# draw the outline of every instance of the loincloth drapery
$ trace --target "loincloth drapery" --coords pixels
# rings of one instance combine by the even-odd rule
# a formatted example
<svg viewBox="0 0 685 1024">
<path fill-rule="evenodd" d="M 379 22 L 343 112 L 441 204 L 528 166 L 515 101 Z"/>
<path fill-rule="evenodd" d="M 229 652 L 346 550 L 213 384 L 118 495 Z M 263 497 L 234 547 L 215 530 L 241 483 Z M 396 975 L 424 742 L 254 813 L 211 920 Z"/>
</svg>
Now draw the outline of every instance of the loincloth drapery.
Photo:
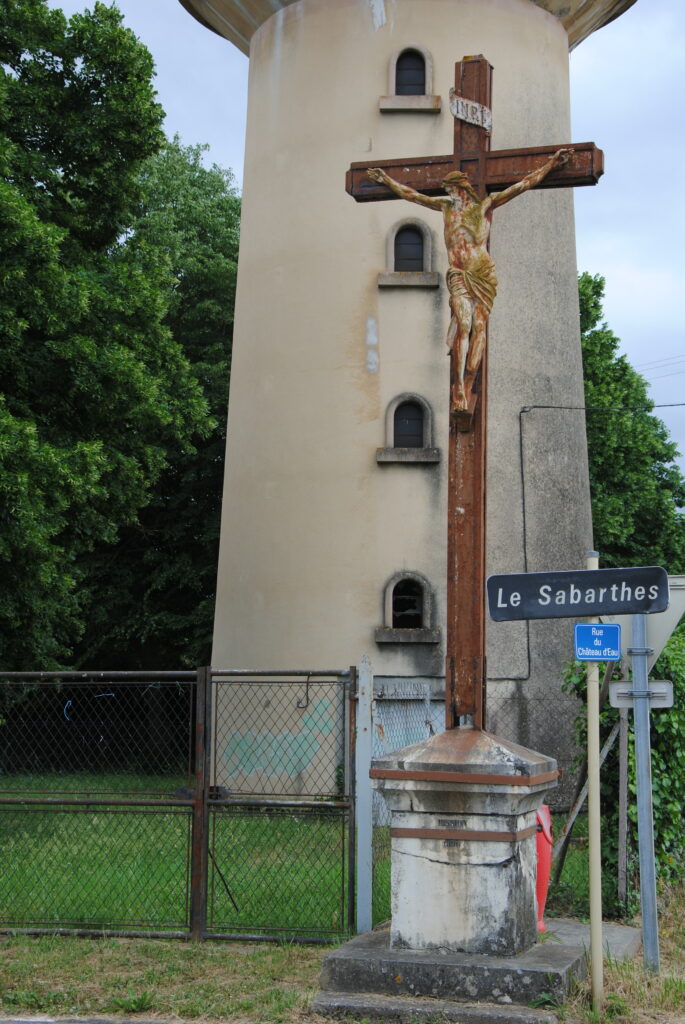
<svg viewBox="0 0 685 1024">
<path fill-rule="evenodd" d="M 493 261 L 485 254 L 474 260 L 470 266 L 460 269 L 450 267 L 447 272 L 446 277 L 447 286 L 450 294 L 459 297 L 467 297 L 472 301 L 477 302 L 490 312 L 496 295 L 497 285 Z"/>
</svg>

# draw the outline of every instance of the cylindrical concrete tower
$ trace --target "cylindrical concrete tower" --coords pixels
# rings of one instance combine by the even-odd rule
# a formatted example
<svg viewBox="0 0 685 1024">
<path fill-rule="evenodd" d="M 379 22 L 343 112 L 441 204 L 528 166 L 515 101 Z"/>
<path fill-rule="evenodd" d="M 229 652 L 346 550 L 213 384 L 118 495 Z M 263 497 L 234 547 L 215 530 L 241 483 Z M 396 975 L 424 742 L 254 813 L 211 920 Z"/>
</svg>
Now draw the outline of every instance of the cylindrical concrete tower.
<svg viewBox="0 0 685 1024">
<path fill-rule="evenodd" d="M 225 668 L 342 668 L 369 654 L 378 677 L 427 681 L 438 689 L 444 668 L 448 366 L 444 341 L 449 318 L 440 216 L 406 203 L 356 204 L 345 191 L 345 172 L 351 162 L 451 153 L 454 122 L 447 103 L 456 60 L 480 52 L 494 67 L 492 148 L 570 143 L 568 49 L 632 5 L 627 0 L 180 0 L 192 14 L 250 55 L 248 128 L 213 665 Z M 584 427 L 572 194 L 564 189 L 532 192 L 495 213 L 491 242 L 500 287 L 490 323 L 487 532 L 489 572 L 514 572 L 580 568 L 592 543 Z M 569 624 L 557 622 L 492 624 L 488 632 L 488 726 L 496 731 L 566 761 L 560 745 L 558 691 L 562 662 L 572 657 Z M 404 226 L 414 227 L 412 257 L 420 262 L 413 272 L 395 263 L 395 235 Z M 413 440 L 401 432 L 415 416 Z"/>
</svg>

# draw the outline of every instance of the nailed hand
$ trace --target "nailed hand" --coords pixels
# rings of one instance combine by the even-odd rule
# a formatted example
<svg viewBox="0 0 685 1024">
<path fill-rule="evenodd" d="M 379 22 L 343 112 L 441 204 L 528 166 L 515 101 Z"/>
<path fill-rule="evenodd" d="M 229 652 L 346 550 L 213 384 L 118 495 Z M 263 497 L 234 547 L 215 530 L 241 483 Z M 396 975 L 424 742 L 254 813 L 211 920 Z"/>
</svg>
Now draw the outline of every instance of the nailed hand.
<svg viewBox="0 0 685 1024">
<path fill-rule="evenodd" d="M 554 161 L 557 166 L 563 166 L 568 163 L 569 160 L 574 151 L 572 147 L 566 147 L 558 150 L 554 155 Z"/>
</svg>

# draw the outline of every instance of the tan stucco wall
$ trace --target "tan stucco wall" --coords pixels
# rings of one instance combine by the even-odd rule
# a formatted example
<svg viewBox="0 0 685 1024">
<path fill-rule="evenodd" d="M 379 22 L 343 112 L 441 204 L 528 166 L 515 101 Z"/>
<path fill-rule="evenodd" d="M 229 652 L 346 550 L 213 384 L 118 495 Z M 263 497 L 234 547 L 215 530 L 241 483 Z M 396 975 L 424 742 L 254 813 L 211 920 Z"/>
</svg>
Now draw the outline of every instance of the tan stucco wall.
<svg viewBox="0 0 685 1024">
<path fill-rule="evenodd" d="M 569 141 L 568 40 L 559 20 L 526 0 L 401 0 L 384 4 L 384 25 L 366 0 L 300 0 L 267 20 L 252 38 L 245 179 L 213 665 L 225 668 L 343 668 L 369 652 L 377 675 L 442 675 L 444 649 L 426 645 L 388 647 L 374 643 L 374 628 L 381 624 L 383 584 L 403 567 L 426 575 L 435 588 L 439 626 L 444 624 L 448 359 L 443 345 L 448 319 L 444 282 L 437 291 L 377 288 L 377 273 L 385 269 L 386 234 L 395 221 L 414 215 L 428 222 L 436 242 L 436 269 L 444 272 L 439 216 L 405 203 L 357 204 L 344 192 L 344 174 L 351 161 L 451 152 L 453 124 L 447 101 L 456 59 L 481 51 L 495 67 L 493 148 Z M 591 541 L 582 414 L 542 410 L 524 413 L 524 469 L 527 566 L 524 561 L 519 415 L 523 405 L 582 405 L 582 394 L 571 194 L 555 190 L 526 196 L 496 213 L 492 242 L 500 285 L 490 331 L 490 405 L 488 481 L 488 563 L 493 572 L 580 567 Z M 491 693 L 542 692 L 554 679 L 568 647 L 558 622 L 534 628 L 531 677 L 525 623 L 489 630 L 489 676 L 515 679 L 494 684 Z M 444 451 L 441 465 L 376 465 L 375 450 L 385 444 L 384 421 L 387 404 L 401 392 L 419 392 L 434 408 L 435 444 Z M 395 51 L 411 44 L 429 49 L 434 59 L 434 91 L 444 99 L 441 114 L 378 113 L 378 97 L 387 93 L 388 60 Z"/>
<path fill-rule="evenodd" d="M 180 0 L 181 4 L 204 25 L 229 39 L 244 52 L 248 54 L 250 40 L 255 31 L 278 9 L 297 3 L 299 0 Z M 577 45 L 594 31 L 617 17 L 634 4 L 637 0 L 528 0 L 558 17 L 568 34 L 570 48 Z M 386 6 L 391 9 L 396 0 L 363 0 L 370 8 L 374 8 L 376 17 L 385 12 Z M 332 6 L 338 0 L 327 0 Z"/>
</svg>

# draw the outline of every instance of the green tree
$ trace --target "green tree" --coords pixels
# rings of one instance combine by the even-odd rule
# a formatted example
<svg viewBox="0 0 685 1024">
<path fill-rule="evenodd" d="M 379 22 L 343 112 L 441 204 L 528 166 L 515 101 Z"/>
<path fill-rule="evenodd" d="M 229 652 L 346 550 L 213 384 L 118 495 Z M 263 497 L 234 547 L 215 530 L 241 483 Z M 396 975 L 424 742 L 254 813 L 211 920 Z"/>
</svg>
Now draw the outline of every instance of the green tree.
<svg viewBox="0 0 685 1024">
<path fill-rule="evenodd" d="M 61 11 L 48 11 L 44 0 L 0 0 L 0 329 L 2 336 L 0 415 L 0 559 L 4 581 L 0 601 L 0 663 L 4 668 L 51 667 L 68 661 L 93 601 L 88 591 L 87 557 L 100 545 L 116 543 L 122 526 L 135 522 L 166 465 L 170 450 L 191 452 L 194 440 L 210 430 L 207 402 L 186 358 L 164 323 L 171 284 L 169 268 L 142 239 L 132 260 L 123 232 L 141 203 L 141 168 L 162 143 L 161 108 L 153 101 L 151 55 L 121 23 L 120 12 L 101 3 L 67 21 Z"/>
<path fill-rule="evenodd" d="M 585 273 L 579 277 L 580 312 L 594 537 L 604 567 L 658 564 L 675 573 L 685 571 L 685 518 L 681 510 L 685 503 L 685 479 L 674 461 L 678 455 L 677 447 L 669 438 L 667 428 L 652 412 L 654 404 L 647 396 L 647 383 L 632 367 L 625 356 L 617 355 L 619 340 L 602 320 L 603 278 Z"/>
<path fill-rule="evenodd" d="M 651 717 L 651 773 L 656 868 L 660 885 L 669 886 L 685 877 L 685 835 L 682 824 L 685 813 L 685 620 L 671 636 L 651 673 L 653 678 L 671 680 L 674 688 L 674 706 L 667 712 L 655 712 Z M 602 767 L 601 782 L 602 887 L 604 912 L 611 916 L 631 915 L 637 910 L 639 889 L 635 751 L 634 744 L 634 717 L 629 715 L 628 771 L 629 797 L 628 806 L 628 848 L 629 880 L 627 904 L 623 905 L 618 897 L 619 803 L 619 748 L 616 742 Z M 586 702 L 587 686 L 586 663 L 576 662 L 568 665 L 563 688 Z M 618 710 L 606 704 L 600 715 L 600 732 L 602 744 L 606 741 L 619 716 Z M 587 716 L 585 711 L 577 717 L 575 725 L 579 749 L 585 749 L 587 742 Z M 558 895 L 578 907 L 579 893 L 562 878 Z"/>
<path fill-rule="evenodd" d="M 211 652 L 225 444 L 225 430 L 238 248 L 240 204 L 231 173 L 216 166 L 207 169 L 202 162 L 203 146 L 182 147 L 177 137 L 147 162 L 142 171 L 142 201 L 125 246 L 133 263 L 148 249 L 167 261 L 172 273 L 165 323 L 184 352 L 209 404 L 212 429 L 189 454 L 178 444 L 168 452 L 167 465 L 156 484 L 151 501 L 111 548 L 103 547 L 88 559 L 92 582 L 91 593 L 98 596 L 89 610 L 87 632 L 77 654 L 82 665 L 163 668 L 209 663 Z"/>
<path fill-rule="evenodd" d="M 674 461 L 679 454 L 664 425 L 652 412 L 654 405 L 648 398 L 646 382 L 617 351 L 619 340 L 602 320 L 603 278 L 585 273 L 579 277 L 579 285 L 590 474 L 595 542 L 605 566 L 660 564 L 673 573 L 685 572 L 685 522 L 681 509 L 685 501 L 685 480 Z M 681 823 L 685 806 L 685 714 L 678 712 L 685 694 L 685 624 L 681 624 L 669 641 L 654 670 L 655 677 L 672 679 L 676 696 L 675 710 L 652 716 L 652 771 L 655 829 L 655 853 L 660 882 L 667 885 L 685 874 L 685 845 Z M 637 856 L 636 809 L 634 801 L 630 803 L 629 851 L 633 886 L 628 907 L 619 905 L 617 889 L 618 825 L 618 751 L 616 745 L 602 768 L 602 822 L 603 906 L 607 913 L 620 915 L 635 909 Z M 564 689 L 586 700 L 586 665 L 574 662 L 566 672 Z M 618 716 L 616 709 L 606 706 L 600 717 L 602 742 L 607 738 Z M 580 750 L 586 747 L 586 713 L 575 721 Z M 635 794 L 634 745 L 629 745 L 629 785 Z"/>
</svg>

